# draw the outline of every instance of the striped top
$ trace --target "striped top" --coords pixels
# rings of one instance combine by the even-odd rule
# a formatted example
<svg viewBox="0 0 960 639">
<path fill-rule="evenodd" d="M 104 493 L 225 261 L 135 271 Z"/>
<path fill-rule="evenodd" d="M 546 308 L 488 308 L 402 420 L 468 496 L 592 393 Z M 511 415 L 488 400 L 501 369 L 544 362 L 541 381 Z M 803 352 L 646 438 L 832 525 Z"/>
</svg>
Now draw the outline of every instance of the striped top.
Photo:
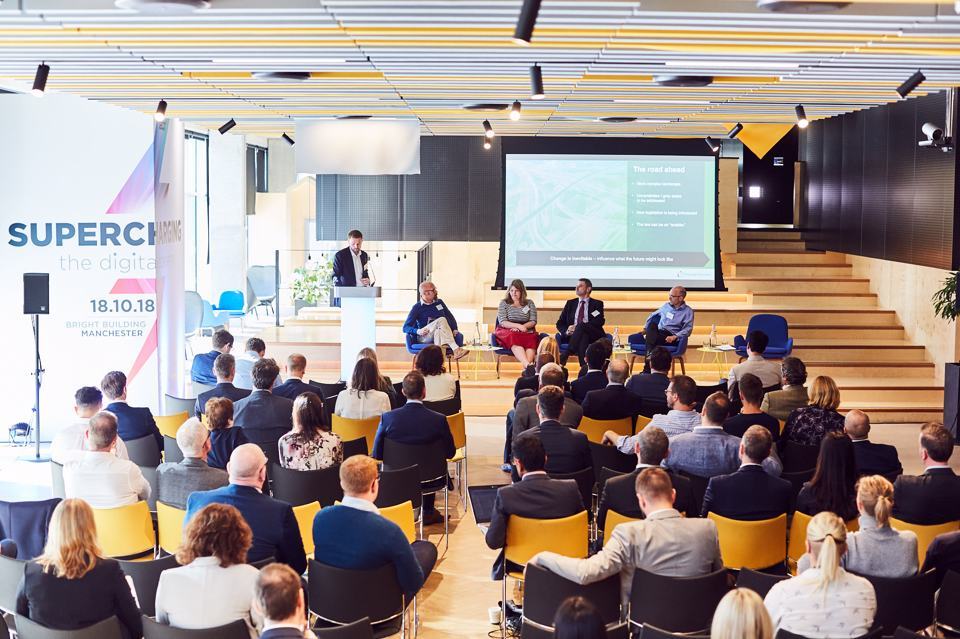
<svg viewBox="0 0 960 639">
<path fill-rule="evenodd" d="M 507 321 L 523 324 L 530 321 L 537 322 L 537 311 L 533 302 L 528 299 L 526 305 L 518 308 L 501 300 L 498 307 L 497 320 L 500 323 Z"/>
</svg>

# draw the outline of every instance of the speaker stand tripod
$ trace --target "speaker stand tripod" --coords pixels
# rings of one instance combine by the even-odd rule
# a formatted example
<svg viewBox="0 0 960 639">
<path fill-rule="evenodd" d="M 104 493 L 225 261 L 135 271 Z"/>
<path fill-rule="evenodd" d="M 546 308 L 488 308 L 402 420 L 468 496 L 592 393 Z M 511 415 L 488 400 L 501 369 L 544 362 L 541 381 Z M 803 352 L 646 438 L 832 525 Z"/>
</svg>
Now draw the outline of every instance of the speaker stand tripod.
<svg viewBox="0 0 960 639">
<path fill-rule="evenodd" d="M 33 314 L 31 319 L 34 337 L 35 355 L 35 369 L 34 373 L 35 387 L 35 401 L 33 411 L 33 433 L 35 441 L 35 450 L 34 455 L 26 455 L 18 458 L 22 460 L 32 462 L 46 462 L 50 461 L 50 457 L 41 457 L 40 450 L 40 392 L 42 380 L 42 375 L 44 371 L 40 355 L 39 336 L 39 314 Z"/>
</svg>

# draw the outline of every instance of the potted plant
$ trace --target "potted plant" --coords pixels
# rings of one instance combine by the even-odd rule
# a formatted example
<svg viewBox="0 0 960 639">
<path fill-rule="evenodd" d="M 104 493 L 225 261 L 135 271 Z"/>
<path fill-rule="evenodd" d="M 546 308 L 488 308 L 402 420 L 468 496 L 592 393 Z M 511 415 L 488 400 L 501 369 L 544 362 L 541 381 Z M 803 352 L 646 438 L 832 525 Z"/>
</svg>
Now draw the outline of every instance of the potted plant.
<svg viewBox="0 0 960 639">
<path fill-rule="evenodd" d="M 332 262 L 325 260 L 309 263 L 303 267 L 294 269 L 294 276 L 292 284 L 292 291 L 296 315 L 303 308 L 316 306 L 328 300 L 332 289 Z"/>
<path fill-rule="evenodd" d="M 957 317 L 957 296 L 958 274 L 960 271 L 955 271 L 950 273 L 943 283 L 942 288 L 933 295 L 932 300 L 934 307 L 935 314 L 939 317 L 953 322 Z"/>
</svg>

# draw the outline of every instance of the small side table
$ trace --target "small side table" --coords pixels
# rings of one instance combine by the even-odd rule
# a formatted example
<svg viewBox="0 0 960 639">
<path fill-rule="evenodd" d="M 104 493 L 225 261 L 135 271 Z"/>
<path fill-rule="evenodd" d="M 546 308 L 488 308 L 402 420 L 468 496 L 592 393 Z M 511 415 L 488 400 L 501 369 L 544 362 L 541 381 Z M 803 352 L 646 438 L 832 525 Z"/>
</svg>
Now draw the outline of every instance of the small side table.
<svg viewBox="0 0 960 639">
<path fill-rule="evenodd" d="M 475 381 L 479 380 L 479 365 L 483 358 L 483 354 L 488 352 L 493 353 L 496 349 L 489 344 L 464 344 L 463 348 L 469 352 L 468 358 L 473 356 L 474 374 Z"/>
<path fill-rule="evenodd" d="M 725 377 L 727 370 L 726 352 L 734 352 L 736 351 L 704 345 L 697 349 L 701 354 L 701 363 L 711 363 L 717 366 L 718 375 L 721 381 Z M 712 362 L 707 361 L 712 354 Z"/>
</svg>

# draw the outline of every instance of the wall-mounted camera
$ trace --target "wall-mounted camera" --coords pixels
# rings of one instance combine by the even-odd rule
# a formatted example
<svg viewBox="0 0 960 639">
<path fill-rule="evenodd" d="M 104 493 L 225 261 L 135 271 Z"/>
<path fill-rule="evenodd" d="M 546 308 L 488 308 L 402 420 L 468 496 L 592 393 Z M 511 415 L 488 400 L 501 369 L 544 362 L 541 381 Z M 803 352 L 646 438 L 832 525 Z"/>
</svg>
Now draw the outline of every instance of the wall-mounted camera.
<svg viewBox="0 0 960 639">
<path fill-rule="evenodd" d="M 945 152 L 952 150 L 953 146 L 951 137 L 945 135 L 944 129 L 932 123 L 928 122 L 922 125 L 922 133 L 926 136 L 926 140 L 922 140 L 918 142 L 918 147 L 927 147 L 938 148 Z"/>
</svg>

